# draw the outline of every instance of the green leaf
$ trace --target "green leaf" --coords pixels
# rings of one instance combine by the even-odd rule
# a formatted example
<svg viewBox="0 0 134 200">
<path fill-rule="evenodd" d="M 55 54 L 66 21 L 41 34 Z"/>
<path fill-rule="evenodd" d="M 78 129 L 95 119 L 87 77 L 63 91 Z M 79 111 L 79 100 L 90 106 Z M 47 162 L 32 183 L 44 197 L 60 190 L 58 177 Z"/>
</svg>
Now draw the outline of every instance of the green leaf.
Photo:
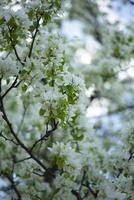
<svg viewBox="0 0 134 200">
<path fill-rule="evenodd" d="M 56 164 L 57 164 L 59 169 L 63 169 L 63 168 L 65 164 L 65 157 L 61 156 L 63 157 L 57 157 Z"/>
<path fill-rule="evenodd" d="M 47 200 L 47 194 L 46 189 L 45 191 L 43 191 L 41 200 L 42 199 L 43 200 Z"/>
<path fill-rule="evenodd" d="M 11 17 L 7 24 L 15 30 L 16 30 L 17 26 L 16 22 L 14 18 L 15 17 Z"/>
<path fill-rule="evenodd" d="M 4 18 L 2 18 L 4 17 L 0 18 L 0 25 L 4 24 Z"/>
<path fill-rule="evenodd" d="M 25 92 L 26 92 L 26 91 L 28 87 L 25 83 L 22 87 L 22 91 Z"/>
<path fill-rule="evenodd" d="M 10 79 L 9 78 L 6 80 L 7 86 L 10 82 Z"/>
<path fill-rule="evenodd" d="M 84 135 L 82 134 L 72 134 L 74 140 L 77 141 L 82 141 L 84 137 Z"/>
<path fill-rule="evenodd" d="M 29 28 L 29 31 L 32 33 L 35 29 L 35 25 L 31 25 Z"/>
<path fill-rule="evenodd" d="M 45 25 L 49 22 L 51 18 L 49 13 L 44 13 L 43 18 L 43 25 Z"/>
<path fill-rule="evenodd" d="M 40 116 L 44 116 L 45 112 L 45 109 L 44 108 L 40 108 L 39 113 Z"/>
<path fill-rule="evenodd" d="M 34 14 L 35 14 L 33 10 L 32 9 L 27 13 L 30 20 L 32 20 L 34 16 Z"/>
</svg>

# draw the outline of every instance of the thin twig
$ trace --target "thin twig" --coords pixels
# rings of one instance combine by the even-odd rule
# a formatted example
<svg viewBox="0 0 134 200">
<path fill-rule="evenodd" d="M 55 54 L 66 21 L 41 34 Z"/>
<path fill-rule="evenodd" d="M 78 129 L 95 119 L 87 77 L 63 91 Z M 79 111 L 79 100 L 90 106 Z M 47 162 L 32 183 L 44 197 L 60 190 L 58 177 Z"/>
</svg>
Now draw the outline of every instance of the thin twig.
<svg viewBox="0 0 134 200">
<path fill-rule="evenodd" d="M 86 175 L 86 171 L 84 171 L 83 174 L 80 184 L 80 186 L 78 190 L 72 190 L 72 194 L 78 199 L 76 200 L 82 200 L 89 194 L 87 193 L 83 196 L 85 197 L 81 197 L 81 193 L 80 195 L 83 185 L 84 187 L 84 180 Z"/>
<path fill-rule="evenodd" d="M 0 97 L 0 109 L 3 114 L 3 118 L 7 124 L 11 133 L 14 137 L 18 144 L 19 145 L 27 152 L 34 161 L 46 171 L 47 169 L 43 163 L 33 154 L 31 150 L 29 150 L 29 148 L 25 146 L 25 145 L 19 138 L 15 132 L 12 126 L 12 125 L 9 120 L 5 111 L 5 110 L 2 99 Z"/>
<path fill-rule="evenodd" d="M 79 192 L 75 190 L 72 190 L 72 194 L 76 197 L 77 200 L 82 200 L 82 198 Z"/>
<path fill-rule="evenodd" d="M 31 156 L 18 160 L 15 160 L 15 163 L 19 163 L 24 161 L 27 160 L 32 159 Z"/>
<path fill-rule="evenodd" d="M 39 30 L 38 29 L 40 24 L 41 16 L 39 17 L 37 17 L 36 28 L 35 27 L 35 32 L 32 36 L 32 39 L 29 52 L 28 55 L 29 59 L 31 57 L 34 44 L 35 40 L 36 37 Z"/>
<path fill-rule="evenodd" d="M 90 184 L 87 180 L 86 184 L 83 184 L 83 186 L 87 187 L 90 192 L 95 199 L 97 199 L 98 195 L 99 190 L 98 192 L 98 190 L 94 191 L 90 185 Z"/>
<path fill-rule="evenodd" d="M 24 61 L 23 63 L 20 57 L 14 44 L 13 43 L 11 32 L 12 31 L 9 26 L 7 26 L 9 31 L 9 37 L 11 44 L 12 47 L 14 51 L 15 55 L 17 59 L 20 63 L 23 67 L 24 65 Z"/>
<path fill-rule="evenodd" d="M 16 145 L 17 145 L 19 144 L 12 139 L 8 138 L 2 134 L 2 130 L 0 133 L 0 137 L 4 138 L 6 140 L 4 141 L 9 141 L 15 144 Z"/>
<path fill-rule="evenodd" d="M 17 84 L 18 76 L 16 76 L 16 77 L 12 84 L 11 85 L 5 92 L 2 96 L 1 98 L 3 98 L 9 93 L 11 89 L 17 87 L 16 84 L 19 85 Z"/>
<path fill-rule="evenodd" d="M 44 173 L 42 174 L 41 174 L 37 172 L 33 171 L 32 173 L 40 177 L 44 177 Z"/>
<path fill-rule="evenodd" d="M 46 130 L 45 136 L 44 134 L 39 140 L 35 141 L 35 142 L 30 149 L 31 151 L 35 148 L 37 144 L 44 140 L 45 140 L 57 129 L 59 122 L 55 123 L 53 128 L 50 130 Z"/>
<path fill-rule="evenodd" d="M 24 105 L 24 110 L 22 116 L 22 118 L 18 127 L 18 132 L 17 130 L 18 134 L 20 132 L 23 125 L 26 113 L 26 112 L 28 108 L 28 105 L 26 108 Z"/>
<path fill-rule="evenodd" d="M 5 172 L 2 174 L 8 179 L 11 184 L 12 189 L 14 190 L 18 198 L 17 200 L 21 200 L 21 198 L 22 200 L 21 195 L 18 189 L 19 188 L 17 188 L 12 176 Z"/>
</svg>

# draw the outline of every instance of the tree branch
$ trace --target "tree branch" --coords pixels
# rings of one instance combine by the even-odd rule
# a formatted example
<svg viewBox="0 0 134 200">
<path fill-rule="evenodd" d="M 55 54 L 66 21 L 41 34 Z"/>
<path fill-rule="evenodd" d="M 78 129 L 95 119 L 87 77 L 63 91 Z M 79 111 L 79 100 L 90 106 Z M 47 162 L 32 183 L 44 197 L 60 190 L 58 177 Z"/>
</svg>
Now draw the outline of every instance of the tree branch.
<svg viewBox="0 0 134 200">
<path fill-rule="evenodd" d="M 18 198 L 17 199 L 17 200 L 21 200 L 21 198 L 22 200 L 21 195 L 18 189 L 19 188 L 17 188 L 12 176 L 5 172 L 3 172 L 3 175 L 8 179 L 11 184 L 11 187 L 15 192 Z"/>
<path fill-rule="evenodd" d="M 18 127 L 18 132 L 17 130 L 18 134 L 20 132 L 24 122 L 25 116 L 28 108 L 29 107 L 24 105 L 24 110 L 22 116 L 22 118 Z"/>
<path fill-rule="evenodd" d="M 14 51 L 15 55 L 17 59 L 20 63 L 23 67 L 24 65 L 24 61 L 23 63 L 20 57 L 14 44 L 13 43 L 12 36 L 11 35 L 11 31 L 12 31 L 9 26 L 7 26 L 9 31 L 9 37 L 11 44 L 12 47 Z"/>
<path fill-rule="evenodd" d="M 45 140 L 57 129 L 59 122 L 55 123 L 53 128 L 50 130 L 46 130 L 45 136 L 44 134 L 39 140 L 35 141 L 35 142 L 30 149 L 31 151 L 35 148 L 37 144 L 44 140 Z"/>
<path fill-rule="evenodd" d="M 25 145 L 19 138 L 15 132 L 12 126 L 12 125 L 9 120 L 5 111 L 5 110 L 2 99 L 0 97 L 0 109 L 3 114 L 3 118 L 7 124 L 10 131 L 13 136 L 17 142 L 19 146 L 20 145 L 22 148 L 23 149 L 24 149 L 34 161 L 46 171 L 47 169 L 41 161 L 37 158 L 36 157 L 32 152 L 32 151 L 28 149 L 29 148 L 25 146 Z"/>
<path fill-rule="evenodd" d="M 134 151 L 130 150 L 129 152 L 129 156 L 128 161 L 130 161 L 133 157 L 134 159 Z"/>
<path fill-rule="evenodd" d="M 24 62 L 22 61 L 20 57 L 14 44 L 13 45 L 12 33 L 12 29 L 7 25 L 9 32 L 9 38 L 13 49 L 16 57 L 17 59 L 21 64 L 23 67 L 25 64 L 26 60 L 25 58 Z M 36 28 L 35 27 L 35 32 L 32 37 L 32 41 L 30 47 L 29 54 L 28 52 L 28 57 L 30 58 L 32 54 L 33 47 L 35 40 L 36 37 L 39 30 L 38 31 L 40 20 L 41 20 L 41 16 L 39 17 L 37 17 Z M 22 81 L 21 79 L 17 84 L 18 77 L 17 75 L 13 83 L 12 84 L 2 96 L 3 99 L 8 93 L 9 91 L 10 93 L 10 89 L 11 91 L 13 87 L 14 88 L 18 87 L 18 86 Z"/>
<path fill-rule="evenodd" d="M 27 160 L 32 159 L 31 156 L 18 160 L 14 160 L 15 163 L 19 163 L 24 161 Z"/>
<path fill-rule="evenodd" d="M 41 16 L 39 17 L 37 17 L 36 28 L 35 27 L 35 32 L 32 36 L 32 41 L 30 47 L 30 49 L 28 55 L 29 59 L 31 57 L 34 44 L 35 40 L 36 37 L 39 30 L 38 31 L 40 20 L 41 20 Z"/>
<path fill-rule="evenodd" d="M 15 79 L 11 85 L 5 92 L 1 97 L 3 99 L 10 91 L 11 90 L 14 88 L 17 88 L 22 81 L 21 79 L 17 84 L 18 77 L 17 75 Z"/>
<path fill-rule="evenodd" d="M 134 158 L 134 150 L 133 152 L 130 148 L 129 153 L 129 158 L 127 159 L 127 163 L 128 162 L 132 159 Z M 119 170 L 118 174 L 116 176 L 118 179 L 123 172 L 124 170 L 125 169 L 121 167 L 117 170 Z"/>
<path fill-rule="evenodd" d="M 82 200 L 81 196 L 79 192 L 75 190 L 72 190 L 72 194 L 75 196 L 77 200 Z"/>
<path fill-rule="evenodd" d="M 83 186 L 87 187 L 90 192 L 95 199 L 97 199 L 98 195 L 99 190 L 98 192 L 98 190 L 94 191 L 90 185 L 91 184 L 87 181 L 84 185 L 83 183 Z"/>
<path fill-rule="evenodd" d="M 1 98 L 2 86 L 2 78 L 0 76 L 0 96 Z"/>
<path fill-rule="evenodd" d="M 17 145 L 19 144 L 12 139 L 8 138 L 2 134 L 2 130 L 0 133 L 0 137 L 4 138 L 6 140 L 4 141 L 9 141 L 15 144 L 16 145 Z"/>
<path fill-rule="evenodd" d="M 79 191 L 73 190 L 72 189 L 72 193 L 76 198 L 77 200 L 81 200 L 84 198 L 82 198 L 80 193 L 82 189 L 84 181 L 86 174 L 85 170 L 83 173 L 83 174 L 80 184 L 80 186 L 78 190 Z"/>
</svg>

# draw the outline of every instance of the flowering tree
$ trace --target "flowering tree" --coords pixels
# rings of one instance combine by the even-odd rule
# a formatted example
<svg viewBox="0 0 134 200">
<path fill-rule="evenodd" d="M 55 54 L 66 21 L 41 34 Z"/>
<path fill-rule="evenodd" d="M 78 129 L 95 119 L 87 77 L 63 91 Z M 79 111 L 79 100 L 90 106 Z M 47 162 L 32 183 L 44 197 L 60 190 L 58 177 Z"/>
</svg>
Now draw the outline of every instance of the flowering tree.
<svg viewBox="0 0 134 200">
<path fill-rule="evenodd" d="M 128 134 L 122 134 L 119 144 L 115 146 L 115 151 L 108 152 L 104 147 L 102 138 L 98 137 L 94 132 L 85 116 L 88 100 L 85 95 L 85 86 L 83 80 L 74 74 L 70 68 L 65 49 L 65 39 L 61 36 L 52 32 L 51 27 L 51 22 L 58 17 L 62 5 L 60 0 L 16 1 L 2 0 L 0 4 L 0 41 L 1 39 L 0 48 L 1 53 L 0 68 L 0 172 L 1 178 L 5 184 L 0 188 L 4 199 L 31 200 L 35 200 L 39 199 L 44 200 L 65 200 L 69 199 L 73 200 L 94 199 L 109 199 L 114 200 L 133 199 L 134 189 L 134 180 L 133 176 L 134 172 L 133 159 L 134 153 L 133 130 L 128 130 Z"/>
</svg>

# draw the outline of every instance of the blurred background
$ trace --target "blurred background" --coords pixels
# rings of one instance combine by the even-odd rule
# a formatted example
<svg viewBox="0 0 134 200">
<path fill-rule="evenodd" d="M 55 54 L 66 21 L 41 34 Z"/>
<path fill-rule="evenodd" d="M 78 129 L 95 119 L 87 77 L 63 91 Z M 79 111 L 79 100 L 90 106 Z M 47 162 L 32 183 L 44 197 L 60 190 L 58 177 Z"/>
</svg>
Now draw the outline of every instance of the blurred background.
<svg viewBox="0 0 134 200">
<path fill-rule="evenodd" d="M 66 12 L 61 13 L 61 18 L 62 20 L 57 23 L 59 25 L 61 33 L 65 36 L 68 48 L 68 56 L 74 71 L 85 79 L 86 88 L 87 88 L 86 94 L 89 100 L 89 104 L 87 110 L 87 116 L 89 120 L 89 123 L 92 123 L 97 134 L 106 138 L 112 136 L 112 143 L 116 142 L 119 132 L 133 126 L 134 104 L 134 26 L 134 0 L 129 0 L 69 0 L 64 4 Z"/>
</svg>

